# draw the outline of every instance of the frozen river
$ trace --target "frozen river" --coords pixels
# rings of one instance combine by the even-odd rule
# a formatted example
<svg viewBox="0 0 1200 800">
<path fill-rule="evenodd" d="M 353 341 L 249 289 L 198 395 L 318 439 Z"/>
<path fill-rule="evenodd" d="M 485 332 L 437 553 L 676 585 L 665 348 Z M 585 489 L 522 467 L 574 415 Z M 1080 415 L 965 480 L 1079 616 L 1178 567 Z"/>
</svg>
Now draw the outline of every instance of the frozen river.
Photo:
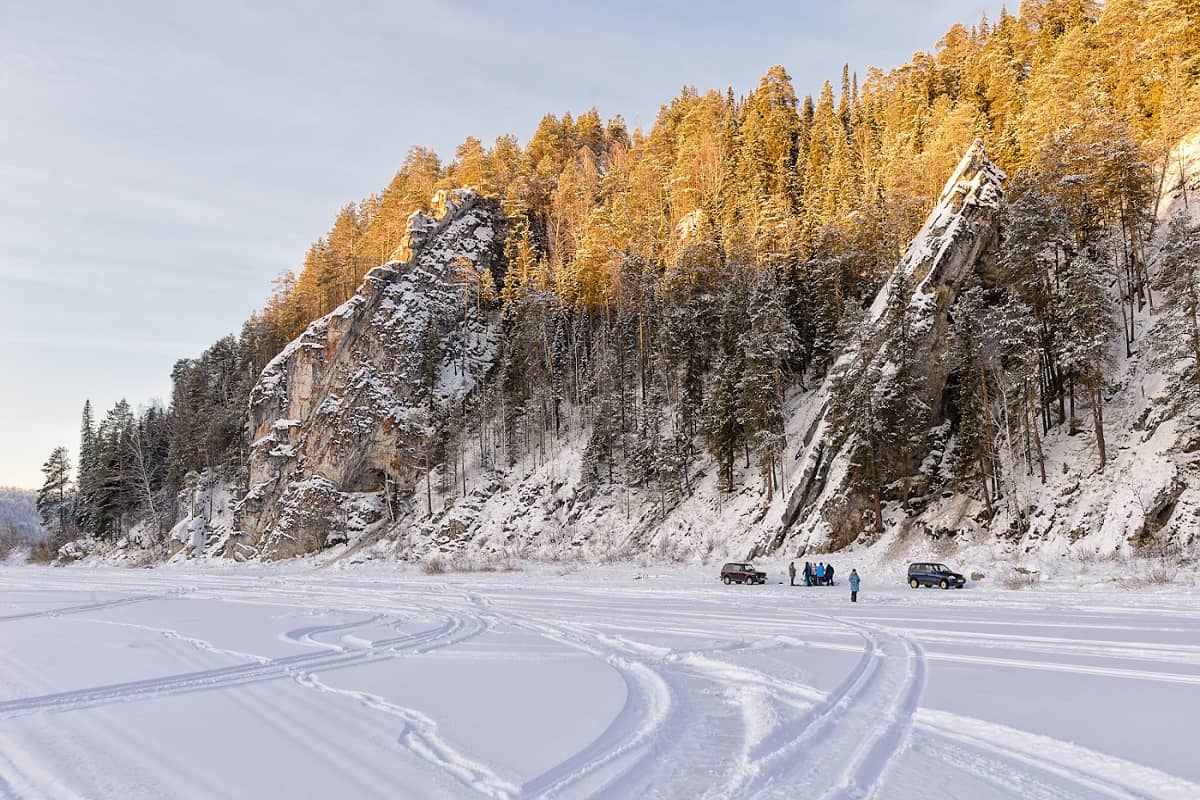
<svg viewBox="0 0 1200 800">
<path fill-rule="evenodd" d="M 879 589 L 866 582 L 860 604 L 850 606 L 844 587 L 814 588 L 722 586 L 714 568 L 531 568 L 520 572 L 425 576 L 412 569 L 200 566 L 152 569 L 0 567 L 0 798 L 592 797 L 1021 798 L 1200 798 L 1200 762 L 1194 728 L 1200 715 L 1200 606 L 1195 595 L 1125 592 Z"/>
</svg>

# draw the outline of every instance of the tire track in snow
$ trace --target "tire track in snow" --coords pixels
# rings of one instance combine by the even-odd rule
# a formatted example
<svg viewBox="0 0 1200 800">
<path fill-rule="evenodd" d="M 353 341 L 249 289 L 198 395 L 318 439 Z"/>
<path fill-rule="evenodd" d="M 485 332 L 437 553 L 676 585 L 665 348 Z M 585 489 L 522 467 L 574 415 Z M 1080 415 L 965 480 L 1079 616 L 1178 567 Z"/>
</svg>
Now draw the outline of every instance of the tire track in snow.
<svg viewBox="0 0 1200 800">
<path fill-rule="evenodd" d="M 435 646 L 445 646 L 476 635 L 479 631 L 474 628 L 465 630 L 461 620 L 452 617 L 440 626 L 415 634 L 377 641 L 372 647 L 348 652 L 305 654 L 263 661 L 261 657 L 244 654 L 248 658 L 255 659 L 255 663 L 122 683 L 0 702 L 0 719 L 43 713 L 58 713 L 122 702 L 128 702 L 200 691 L 228 688 L 287 677 L 306 671 L 338 669 L 392 658 L 406 651 L 427 652 Z"/>
<path fill-rule="evenodd" d="M 638 759 L 644 749 L 649 747 L 672 714 L 678 711 L 669 684 L 655 670 L 569 625 L 556 625 L 516 612 L 497 611 L 490 600 L 467 591 L 465 599 L 477 607 L 486 610 L 495 620 L 538 635 L 603 660 L 620 675 L 626 685 L 626 699 L 619 712 L 600 735 L 580 751 L 522 785 L 518 794 L 521 798 L 574 796 L 575 791 L 585 791 L 587 797 L 594 797 L 599 788 L 587 783 L 592 780 L 602 786 L 610 781 L 610 777 L 598 773 L 619 763 Z"/>
<path fill-rule="evenodd" d="M 1036 746 L 1025 744 L 1031 734 L 945 712 L 917 709 L 919 697 L 902 704 L 914 710 L 906 724 L 913 732 L 904 734 L 919 742 L 919 750 L 955 768 L 974 775 L 1006 791 L 1031 800 L 1078 800 L 1081 790 L 1097 795 L 1128 800 L 1156 797 L 1190 800 L 1200 796 L 1200 785 L 1162 772 L 1041 735 Z M 821 691 L 745 667 L 730 665 L 712 657 L 688 657 L 731 682 L 770 682 L 799 704 L 821 704 Z M 904 747 L 891 748 L 885 736 L 875 745 L 876 757 L 873 762 L 868 758 L 855 777 L 854 784 L 872 786 L 866 796 L 877 794 L 886 775 L 883 770 Z M 798 734 L 795 729 L 780 728 L 775 735 L 776 740 Z M 1098 765 L 1104 775 L 1078 768 L 1080 763 Z M 1156 786 L 1153 795 L 1142 794 L 1135 786 Z M 864 663 L 861 659 L 846 682 L 855 680 Z M 849 784 L 839 791 L 844 796 L 856 796 Z M 838 689 L 825 700 L 826 705 L 843 691 Z M 812 723 L 807 720 L 801 727 L 800 734 Z M 1005 747 L 995 746 L 994 741 L 1006 741 Z M 962 733 L 964 727 L 976 734 Z M 871 653 L 868 646 L 864 659 Z"/>
<path fill-rule="evenodd" d="M 320 679 L 315 671 L 296 671 L 297 665 L 308 664 L 327 670 L 332 660 L 307 662 L 297 659 L 288 663 L 291 668 L 277 677 L 292 676 L 300 687 L 332 695 L 351 698 L 368 708 L 402 718 L 406 728 L 397 739 L 405 749 L 487 797 L 508 798 L 515 796 L 518 787 L 457 751 L 438 736 L 435 722 L 420 712 L 390 702 L 381 697 L 362 691 L 331 686 Z M 445 625 L 435 630 L 439 636 L 398 637 L 399 641 L 408 645 L 403 650 L 423 653 L 476 636 L 487 627 L 480 619 L 451 615 Z M 315 639 L 318 634 L 355 630 L 378 622 L 385 615 L 376 615 L 367 619 L 333 625 L 305 627 L 286 632 L 280 637 L 297 644 L 342 653 L 360 654 L 371 650 L 355 651 Z M 217 647 L 205 640 L 183 635 L 174 630 L 130 623 L 97 620 L 96 622 L 151 631 L 170 639 L 182 641 L 206 652 L 238 657 L 268 666 L 275 664 L 272 659 Z M 382 654 L 388 657 L 398 655 L 401 648 L 396 645 Z M 261 716 L 278 715 L 279 709 L 263 708 Z M 398 640 L 389 639 L 375 644 L 376 648 Z M 223 684 L 214 688 L 251 682 L 241 680 L 235 684 Z M 341 661 L 333 662 L 334 669 L 344 666 Z M 377 659 L 364 659 L 356 663 L 369 663 Z"/>
<path fill-rule="evenodd" d="M 1120 800 L 1149 800 L 1166 797 L 1191 800 L 1200 796 L 1200 785 L 1153 769 L 1099 753 L 1043 735 L 1030 733 L 949 713 L 919 709 L 919 696 L 903 705 L 908 709 L 905 738 L 911 741 L 918 730 L 924 752 L 1011 792 L 1015 782 L 1022 787 L 1020 797 L 1077 798 L 1080 790 Z M 1193 676 L 1135 670 L 945 654 L 930 654 L 929 660 L 959 661 L 1138 679 L 1190 683 Z M 922 631 L 910 631 L 908 636 L 893 631 L 922 657 L 922 669 L 925 657 L 914 637 L 921 637 Z M 888 763 L 883 763 L 866 798 L 876 795 Z M 1136 786 L 1158 786 L 1154 794 L 1146 794 Z M 862 774 L 845 787 L 851 789 L 863 783 Z M 881 746 L 877 750 L 891 750 L 890 762 L 901 749 Z M 845 623 L 869 631 L 879 628 Z M 1174 655 L 1180 654 L 1174 646 L 1164 647 Z M 1092 765 L 1092 771 L 1080 768 L 1080 763 Z M 1030 737 L 1039 743 L 1030 747 Z M 832 791 L 824 796 L 839 796 Z M 849 797 L 864 796 L 850 792 Z M 994 744 L 1004 740 L 1004 747 Z"/>
<path fill-rule="evenodd" d="M 919 730 L 914 737 L 914 749 L 929 756 L 939 763 L 984 782 L 1006 794 L 1026 800 L 1079 800 L 1079 784 L 1074 781 L 1067 781 L 1065 785 L 1047 782 L 1043 776 L 1044 771 L 1038 770 L 1036 775 L 1032 775 L 1018 763 L 972 746 L 963 746 L 951 740 Z"/>
<path fill-rule="evenodd" d="M 924 687 L 925 671 L 923 654 L 916 644 L 900 635 L 830 617 L 810 615 L 825 622 L 835 622 L 856 631 L 865 644 L 862 654 L 844 681 L 797 722 L 778 726 L 754 751 L 741 789 L 756 796 L 781 797 L 803 796 L 864 798 L 874 796 L 894 758 L 907 746 L 912 723 Z"/>
<path fill-rule="evenodd" d="M 370 625 L 383 619 L 384 615 L 380 614 L 365 620 L 356 621 L 332 625 L 303 627 L 282 633 L 281 638 L 292 643 L 307 646 L 317 647 L 337 652 L 349 652 L 353 649 L 340 645 L 321 641 L 315 638 L 319 634 L 346 632 Z"/>
<path fill-rule="evenodd" d="M 1076 639 L 1040 636 L 967 632 L 944 633 L 939 631 L 910 630 L 911 636 L 925 643 L 965 646 L 1018 652 L 1101 658 L 1109 660 L 1145 661 L 1160 664 L 1176 664 L 1200 666 L 1200 646 L 1192 645 L 1133 641 Z"/>
<path fill-rule="evenodd" d="M 740 765 L 745 762 L 750 732 L 765 711 L 771 692 L 761 686 L 729 686 L 713 680 L 711 688 L 697 690 L 694 675 L 680 668 L 680 654 L 671 649 L 634 641 L 624 637 L 590 632 L 590 626 L 575 627 L 604 646 L 620 652 L 659 676 L 669 688 L 672 698 L 684 698 L 683 702 L 673 702 L 667 717 L 654 735 L 654 744 L 628 763 L 593 796 L 620 799 L 628 798 L 727 797 L 736 795 L 736 788 L 729 784 L 738 770 L 730 768 L 729 760 L 732 755 Z"/>
<path fill-rule="evenodd" d="M 261 664 L 270 664 L 273 659 L 255 654 L 219 647 L 206 640 L 185 635 L 175 629 L 160 627 L 137 623 L 98 619 L 89 621 L 94 623 L 145 631 L 158 634 L 169 640 L 179 641 L 195 648 L 212 654 L 229 656 L 257 662 Z"/>
<path fill-rule="evenodd" d="M 417 710 L 394 703 L 378 695 L 352 688 L 335 687 L 321 680 L 318 673 L 322 668 L 318 667 L 294 675 L 297 684 L 304 688 L 335 696 L 348 698 L 371 710 L 384 713 L 402 720 L 405 726 L 397 740 L 403 748 L 483 795 L 508 800 L 516 795 L 519 787 L 501 777 L 484 765 L 455 749 L 438 734 L 436 721 Z M 483 618 L 474 614 L 463 616 L 451 613 L 448 621 L 456 634 L 452 637 L 441 637 L 414 644 L 409 650 L 419 654 L 474 638 L 487 630 L 488 626 Z M 344 647 L 317 640 L 314 635 L 350 630 L 377 622 L 383 614 L 360 622 L 298 629 L 284 634 L 288 640 L 309 646 L 344 651 Z"/>
<path fill-rule="evenodd" d="M 881 710 L 882 725 L 869 734 L 865 743 L 858 748 L 849 767 L 843 771 L 842 779 L 823 796 L 827 798 L 837 797 L 872 798 L 876 796 L 889 769 L 898 756 L 909 744 L 914 716 L 922 699 L 926 678 L 925 656 L 919 645 L 908 637 L 889 632 L 881 650 L 883 659 L 897 659 L 899 653 L 887 654 L 887 647 L 897 643 L 903 646 L 904 675 L 902 683 L 890 701 Z M 868 636 L 880 635 L 863 625 L 863 633 Z"/>
<path fill-rule="evenodd" d="M 517 791 L 516 785 L 502 778 L 484 765 L 459 752 L 438 735 L 436 722 L 421 712 L 389 701 L 382 697 L 362 690 L 332 686 L 319 678 L 318 670 L 328 670 L 324 665 L 292 675 L 300 687 L 330 695 L 348 698 L 371 710 L 385 713 L 402 720 L 406 726 L 397 739 L 403 748 L 467 786 L 486 796 L 504 799 L 513 797 Z M 486 621 L 474 615 L 462 616 L 450 613 L 444 635 L 413 642 L 404 650 L 415 653 L 425 653 L 475 637 L 487 629 Z M 371 625 L 383 619 L 385 615 L 379 614 L 364 620 L 333 625 L 304 627 L 283 633 L 282 638 L 297 644 L 340 652 L 355 652 L 344 646 L 321 641 L 315 637 L 320 634 L 351 631 Z M 388 656 L 396 654 L 396 647 Z"/>
<path fill-rule="evenodd" d="M 0 733 L 0 797 L 9 798 L 13 800 L 84 800 L 80 795 L 67 787 L 53 773 L 48 771 L 33 759 L 10 737 Z"/>
<path fill-rule="evenodd" d="M 1098 795 L 1126 800 L 1192 800 L 1200 796 L 1200 784 L 1136 763 L 1047 736 L 946 712 L 923 709 L 916 714 L 915 726 L 922 741 L 922 749 L 935 755 L 949 754 L 946 760 L 951 764 L 956 752 L 967 750 L 998 765 L 997 773 L 1031 768 L 1055 779 L 1063 780 Z"/>
<path fill-rule="evenodd" d="M 163 593 L 119 598 L 111 600 L 47 610 L 0 616 L 0 622 L 6 622 L 44 618 L 54 618 L 93 611 L 110 609 L 185 594 L 193 590 L 190 588 L 180 588 Z"/>
<path fill-rule="evenodd" d="M 429 717 L 416 710 L 395 704 L 379 696 L 364 691 L 334 687 L 321 681 L 315 673 L 303 673 L 295 678 L 300 686 L 324 693 L 349 698 L 370 709 L 399 718 L 406 726 L 397 739 L 405 749 L 483 795 L 504 800 L 514 797 L 520 789 L 516 785 L 502 778 L 482 764 L 466 756 L 451 746 L 437 734 L 437 724 Z"/>
</svg>

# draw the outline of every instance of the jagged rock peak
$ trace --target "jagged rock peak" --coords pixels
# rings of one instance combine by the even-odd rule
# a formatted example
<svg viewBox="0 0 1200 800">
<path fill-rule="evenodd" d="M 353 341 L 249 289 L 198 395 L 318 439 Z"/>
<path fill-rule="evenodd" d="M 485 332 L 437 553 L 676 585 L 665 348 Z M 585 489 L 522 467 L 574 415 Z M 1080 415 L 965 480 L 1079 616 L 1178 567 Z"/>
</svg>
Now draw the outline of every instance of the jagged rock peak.
<svg viewBox="0 0 1200 800">
<path fill-rule="evenodd" d="M 311 325 L 266 367 L 251 393 L 248 424 L 252 445 L 249 462 L 250 490 L 241 508 L 242 542 L 267 557 L 286 557 L 327 546 L 329 532 L 346 528 L 346 518 L 371 505 L 363 496 L 387 492 L 391 501 L 411 490 L 423 468 L 423 450 L 437 415 L 471 391 L 491 366 L 498 335 L 491 304 L 497 279 L 501 277 L 504 223 L 498 204 L 466 189 L 440 193 L 432 200 L 436 215 L 416 214 L 410 217 L 405 258 L 372 269 L 350 301 Z"/>
<path fill-rule="evenodd" d="M 432 214 L 427 214 L 421 211 L 413 211 L 407 219 L 406 228 L 399 245 L 388 261 L 392 262 L 407 263 L 412 259 L 413 255 L 437 228 L 441 222 L 454 215 L 461 210 L 472 206 L 481 200 L 481 196 L 470 188 L 449 189 L 438 190 L 431 199 Z"/>
<path fill-rule="evenodd" d="M 950 312 L 966 279 L 992 256 L 997 240 L 1005 174 L 989 160 L 978 139 L 966 152 L 942 191 L 939 201 L 876 296 L 856 338 L 846 347 L 822 386 L 817 400 L 823 409 L 802 446 L 800 474 L 788 501 L 778 534 L 758 549 L 772 551 L 792 539 L 800 550 L 811 545 L 839 548 L 855 540 L 863 529 L 864 520 L 875 513 L 863 492 L 851 481 L 850 446 L 834 430 L 834 381 L 849 372 L 881 375 L 879 392 L 894 370 L 889 362 L 888 337 L 896 335 L 884 316 L 892 295 L 905 286 L 911 331 L 904 345 L 911 350 L 913 363 L 920 365 L 921 388 L 914 400 L 934 411 L 934 425 L 941 423 L 942 396 L 952 369 L 947 353 L 950 339 Z M 911 461 L 895 465 L 898 473 L 912 475 L 916 465 Z"/>
<path fill-rule="evenodd" d="M 930 287 L 944 279 L 942 265 L 949 260 L 963 260 L 955 251 L 956 244 L 964 235 L 974 239 L 974 224 L 981 221 L 989 227 L 1003 202 L 1005 173 L 988 158 L 981 140 L 976 139 L 966 152 L 943 188 L 937 204 L 909 245 L 902 259 L 873 301 L 868 320 L 873 323 L 881 317 L 894 287 L 901 276 L 913 290 L 915 298 L 930 296 Z"/>
</svg>

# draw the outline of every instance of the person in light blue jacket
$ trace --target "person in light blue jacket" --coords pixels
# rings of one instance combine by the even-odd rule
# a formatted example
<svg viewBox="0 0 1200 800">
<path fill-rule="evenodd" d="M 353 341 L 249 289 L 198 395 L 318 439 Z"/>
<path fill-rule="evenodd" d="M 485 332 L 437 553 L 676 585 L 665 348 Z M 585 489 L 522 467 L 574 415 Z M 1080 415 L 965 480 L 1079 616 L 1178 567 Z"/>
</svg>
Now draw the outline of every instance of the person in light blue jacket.
<svg viewBox="0 0 1200 800">
<path fill-rule="evenodd" d="M 851 591 L 851 602 L 856 604 L 860 583 L 860 578 L 856 570 L 852 569 L 848 579 L 849 586 Z"/>
</svg>

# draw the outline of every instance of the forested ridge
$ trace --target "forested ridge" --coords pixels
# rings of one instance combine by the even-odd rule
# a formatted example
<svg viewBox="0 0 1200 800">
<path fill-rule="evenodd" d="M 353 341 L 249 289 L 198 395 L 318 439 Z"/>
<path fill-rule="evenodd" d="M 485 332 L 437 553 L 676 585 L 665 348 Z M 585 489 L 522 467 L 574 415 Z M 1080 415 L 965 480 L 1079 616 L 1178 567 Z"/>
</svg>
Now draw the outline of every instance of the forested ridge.
<svg viewBox="0 0 1200 800">
<path fill-rule="evenodd" d="M 1200 0 L 1024 0 L 1017 13 L 953 26 L 932 50 L 893 70 L 843 71 L 814 94 L 800 96 L 783 66 L 772 66 L 750 93 L 682 88 L 645 132 L 592 110 L 543 117 L 527 144 L 505 135 L 489 145 L 469 136 L 446 163 L 430 149 L 415 146 L 382 192 L 347 205 L 240 332 L 175 365 L 170 406 L 135 412 L 123 401 L 100 417 L 85 405 L 77 463 L 58 450 L 44 467 L 43 516 L 58 536 L 121 537 L 138 521 L 147 538 L 161 537 L 177 518 L 180 491 L 221 477 L 245 489 L 248 448 L 245 419 L 250 391 L 266 364 L 311 323 L 349 299 L 370 269 L 396 257 L 413 211 L 429 211 L 435 191 L 466 186 L 498 202 L 505 220 L 503 279 L 474 293 L 501 320 L 499 353 L 485 384 L 430 422 L 430 458 L 443 494 L 467 491 L 465 448 L 487 438 L 474 469 L 486 471 L 542 460 L 571 435 L 584 435 L 584 483 L 641 487 L 664 508 L 693 491 L 691 465 L 711 457 L 724 492 L 755 481 L 769 503 L 784 475 L 787 400 L 823 382 L 964 153 L 976 139 L 1008 177 L 1000 253 L 987 279 L 964 289 L 953 328 L 953 429 L 932 445 L 927 410 L 909 400 L 905 387 L 918 378 L 905 359 L 905 309 L 889 308 L 899 376 L 889 397 L 867 391 L 852 365 L 834 376 L 834 414 L 842 441 L 853 442 L 854 481 L 881 502 L 890 498 L 902 465 L 954 437 L 948 485 L 990 506 L 1005 493 L 1006 468 L 1046 474 L 1041 440 L 1055 429 L 1087 430 L 1096 470 L 1106 467 L 1105 401 L 1114 343 L 1128 355 L 1147 347 L 1178 385 L 1177 402 L 1192 403 L 1200 390 L 1197 273 L 1200 269 L 1200 232 L 1184 215 L 1170 223 L 1158 268 L 1152 273 L 1147 255 L 1164 187 L 1188 179 L 1172 149 L 1200 125 Z M 1161 317 L 1150 342 L 1137 322 L 1148 308 Z"/>
</svg>

